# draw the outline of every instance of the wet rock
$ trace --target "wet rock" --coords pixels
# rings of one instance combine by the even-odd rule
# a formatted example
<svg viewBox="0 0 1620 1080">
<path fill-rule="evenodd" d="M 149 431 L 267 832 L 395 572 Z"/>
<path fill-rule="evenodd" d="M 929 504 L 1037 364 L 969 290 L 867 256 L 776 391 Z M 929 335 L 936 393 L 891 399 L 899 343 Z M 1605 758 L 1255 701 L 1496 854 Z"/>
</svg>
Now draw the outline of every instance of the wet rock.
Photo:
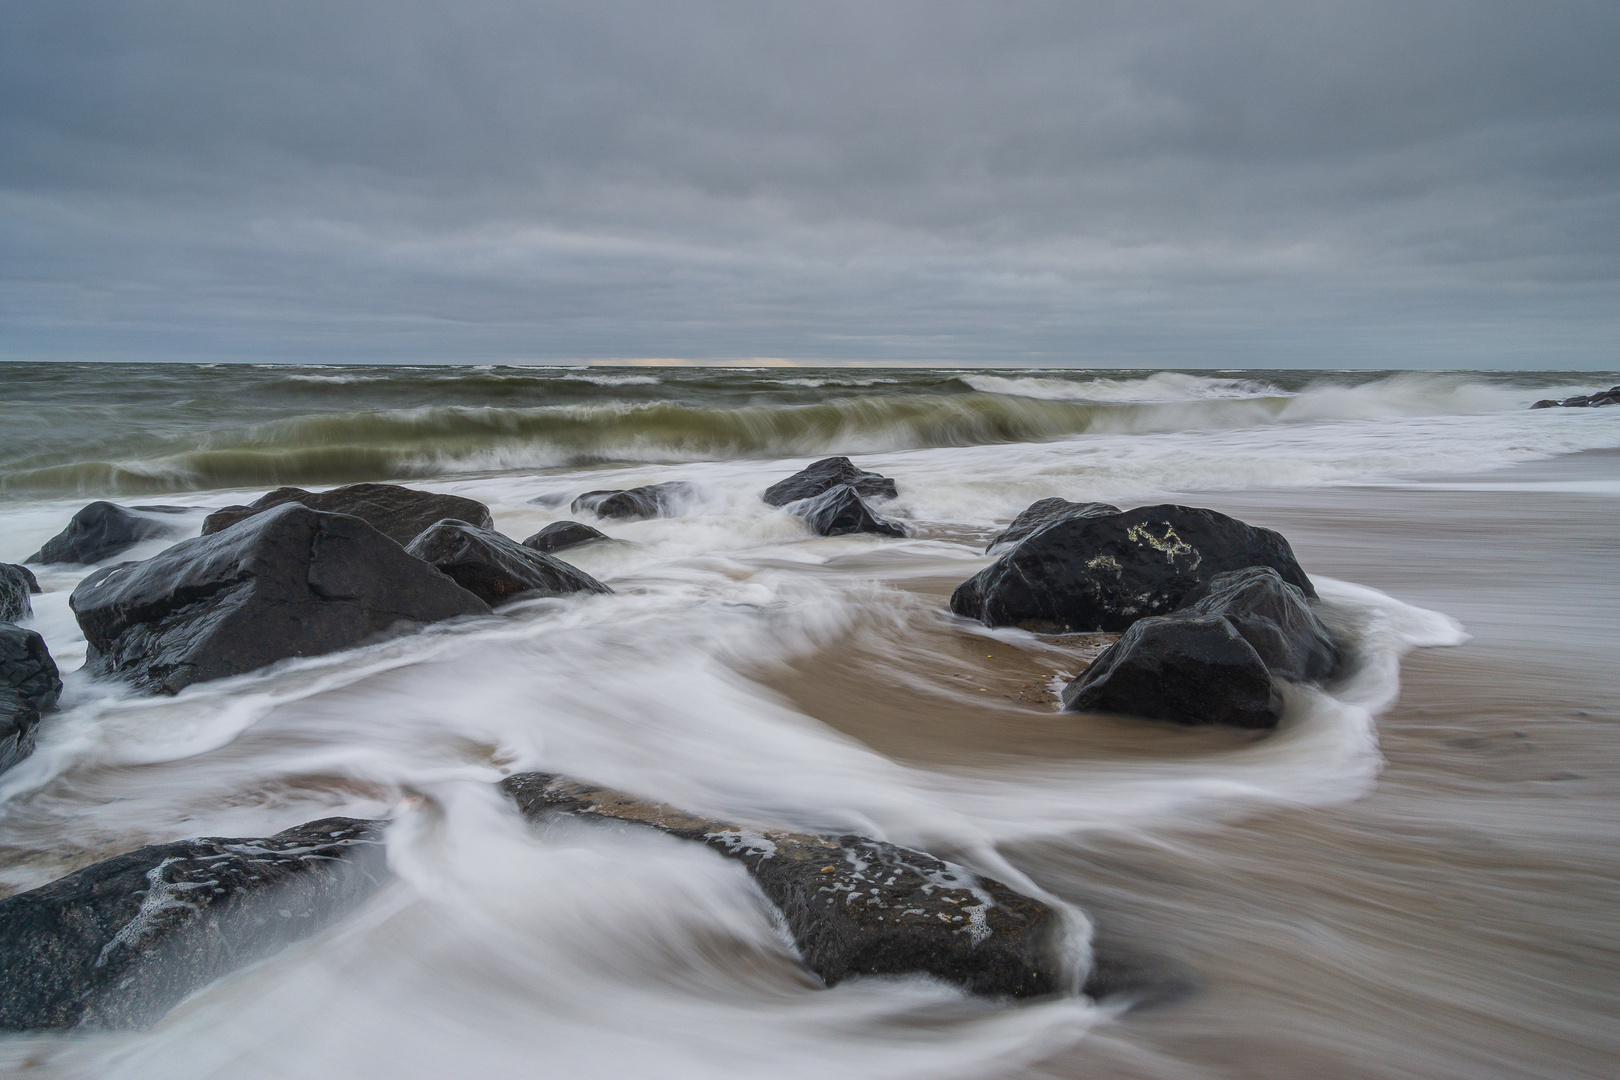
<svg viewBox="0 0 1620 1080">
<path fill-rule="evenodd" d="M 847 485 L 854 488 L 858 495 L 868 498 L 893 498 L 898 495 L 895 481 L 876 473 L 858 469 L 847 457 L 839 456 L 819 460 L 799 472 L 768 487 L 762 495 L 763 502 L 778 507 L 804 499 L 819 496 L 836 487 Z"/>
<path fill-rule="evenodd" d="M 41 718 L 40 712 L 26 697 L 13 687 L 0 682 L 0 772 L 4 772 L 30 755 L 35 747 L 37 726 Z"/>
<path fill-rule="evenodd" d="M 154 1023 L 183 998 L 217 978 L 329 926 L 373 892 L 387 877 L 380 822 L 330 817 L 257 839 L 202 838 L 146 847 L 95 864 L 41 888 L 0 900 L 0 1029 L 13 1031 L 70 1028 L 137 1029 Z"/>
<path fill-rule="evenodd" d="M 203 523 L 202 536 L 211 535 L 274 507 L 296 502 L 317 511 L 352 515 L 359 518 L 400 545 L 407 545 L 419 534 L 434 523 L 447 518 L 465 521 L 482 528 L 493 528 L 493 519 L 487 507 L 480 502 L 452 495 L 420 491 L 392 484 L 361 483 L 313 493 L 294 487 L 277 488 L 248 506 L 229 506 L 210 514 Z"/>
<path fill-rule="evenodd" d="M 1339 660 L 1338 647 L 1301 592 L 1269 567 L 1251 567 L 1218 575 L 1190 593 L 1182 612 L 1190 616 L 1214 615 L 1226 618 L 1242 637 L 1253 647 L 1274 676 L 1298 682 L 1323 680 L 1332 674 Z"/>
<path fill-rule="evenodd" d="M 804 520 L 813 533 L 822 536 L 831 536 L 858 533 L 870 533 L 899 537 L 907 536 L 906 528 L 898 523 L 875 516 L 852 485 L 842 485 L 830 489 L 820 495 L 789 504 L 788 512 Z"/>
<path fill-rule="evenodd" d="M 759 829 L 695 816 L 666 805 L 540 773 L 510 776 L 500 784 L 532 821 L 559 813 L 639 824 L 703 844 L 746 866 L 766 896 L 780 910 L 807 966 L 830 986 L 854 976 L 926 973 L 986 995 L 1027 997 L 1063 991 L 1067 981 L 1061 955 L 1064 930 L 1058 912 L 999 883 L 923 853 L 857 835 L 832 836 Z"/>
<path fill-rule="evenodd" d="M 1221 616 L 1180 614 L 1140 619 L 1063 690 L 1062 700 L 1065 710 L 1122 714 L 1189 725 L 1218 724 L 1257 729 L 1276 727 L 1284 706 L 1262 658 L 1229 621 Z"/>
<path fill-rule="evenodd" d="M 1015 517 L 1006 529 L 991 540 L 986 549 L 986 554 L 993 554 L 1013 546 L 1041 528 L 1061 520 L 1121 513 L 1120 509 L 1110 504 L 1097 502 L 1077 503 L 1055 497 L 1037 500 Z"/>
<path fill-rule="evenodd" d="M 584 493 L 573 500 L 570 506 L 571 512 L 589 511 L 600 517 L 632 520 L 677 516 L 698 499 L 699 492 L 695 484 L 682 481 L 672 481 L 663 483 L 622 490 L 600 490 Z"/>
<path fill-rule="evenodd" d="M 36 578 L 24 565 L 0 563 L 0 622 L 13 622 L 32 616 L 30 596 L 41 591 Z"/>
<path fill-rule="evenodd" d="M 54 708 L 62 689 L 62 683 L 58 670 L 42 636 L 35 631 L 7 623 L 0 623 L 0 686 L 12 687 L 42 713 Z"/>
<path fill-rule="evenodd" d="M 90 564 L 116 556 L 146 539 L 179 534 L 184 528 L 171 519 L 173 515 L 190 512 L 193 507 L 147 506 L 125 507 L 106 501 L 97 501 L 86 506 L 74 515 L 67 527 L 25 561 L 37 564 L 63 563 L 74 564 Z"/>
<path fill-rule="evenodd" d="M 1054 522 L 1022 539 L 997 561 L 958 587 L 950 598 L 951 611 L 993 626 L 1017 626 L 1041 632 L 1121 632 L 1139 619 L 1176 610 L 1192 590 L 1220 573 L 1255 565 L 1271 567 L 1309 598 L 1316 593 L 1283 536 L 1207 509 L 1164 504 L 1109 514 L 1068 518 Z"/>
<path fill-rule="evenodd" d="M 317 512 L 295 502 L 254 515 L 221 532 L 184 541 L 143 562 L 122 564 L 93 573 L 74 590 L 69 602 L 91 647 L 85 670 L 91 674 L 124 678 L 143 691 L 171 694 L 194 682 L 240 674 L 287 658 L 314 656 L 348 648 L 401 627 L 490 612 L 485 603 L 357 517 Z"/>
<path fill-rule="evenodd" d="M 586 573 L 543 552 L 535 551 L 491 530 L 478 528 L 462 521 L 443 520 L 423 531 L 405 550 L 433 566 L 491 606 L 529 595 L 561 596 L 579 592 L 610 594 L 612 590 Z"/>
<path fill-rule="evenodd" d="M 1528 408 L 1539 409 L 1555 407 L 1598 407 L 1620 404 L 1620 386 L 1616 386 L 1604 391 L 1600 391 L 1590 395 L 1580 395 L 1561 400 L 1551 399 L 1538 400 Z"/>
<path fill-rule="evenodd" d="M 565 520 L 551 523 L 535 534 L 522 541 L 523 546 L 543 553 L 553 553 L 600 540 L 611 539 L 605 533 L 582 523 Z"/>
</svg>

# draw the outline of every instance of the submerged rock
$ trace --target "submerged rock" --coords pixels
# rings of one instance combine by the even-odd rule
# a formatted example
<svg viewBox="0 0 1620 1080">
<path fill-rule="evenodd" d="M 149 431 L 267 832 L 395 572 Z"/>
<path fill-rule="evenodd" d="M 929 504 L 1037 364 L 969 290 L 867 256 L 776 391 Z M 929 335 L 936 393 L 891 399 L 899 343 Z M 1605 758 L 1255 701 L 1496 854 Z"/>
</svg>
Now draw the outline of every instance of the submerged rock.
<svg viewBox="0 0 1620 1080">
<path fill-rule="evenodd" d="M 895 481 L 876 473 L 858 469 L 847 457 L 839 456 L 818 460 L 799 472 L 768 487 L 761 496 L 767 504 L 780 507 L 796 501 L 821 495 L 834 488 L 845 485 L 852 486 L 859 495 L 868 498 L 893 498 L 898 495 Z"/>
<path fill-rule="evenodd" d="M 1015 545 L 1036 531 L 1058 521 L 1079 517 L 1088 517 L 1121 513 L 1120 509 L 1110 504 L 1097 502 L 1075 503 L 1054 496 L 1036 501 L 1015 517 L 1008 527 L 990 541 L 986 548 L 988 555 Z"/>
<path fill-rule="evenodd" d="M 314 493 L 294 487 L 282 487 L 270 492 L 248 506 L 229 506 L 210 514 L 203 523 L 202 536 L 211 535 L 272 508 L 290 503 L 299 503 L 313 510 L 356 516 L 401 546 L 409 544 L 417 535 L 437 521 L 449 518 L 468 522 L 482 528 L 493 528 L 493 520 L 487 506 L 474 500 L 452 495 L 420 491 L 392 484 L 362 483 Z"/>
<path fill-rule="evenodd" d="M 1261 656 L 1227 619 L 1219 616 L 1180 614 L 1140 619 L 1063 690 L 1062 701 L 1065 710 L 1123 714 L 1190 725 L 1221 724 L 1247 728 L 1275 728 L 1284 706 Z"/>
<path fill-rule="evenodd" d="M 1298 588 L 1285 582 L 1272 568 L 1256 566 L 1218 575 L 1189 594 L 1186 606 L 1177 614 L 1223 616 L 1254 649 L 1274 676 L 1298 682 L 1323 680 L 1333 673 L 1339 659 L 1337 645 Z"/>
<path fill-rule="evenodd" d="M 423 531 L 405 550 L 433 566 L 491 606 L 531 594 L 561 596 L 579 592 L 611 594 L 612 590 L 586 573 L 547 554 L 526 547 L 501 534 L 454 520 L 443 520 Z"/>
<path fill-rule="evenodd" d="M 1061 952 L 1064 929 L 1058 912 L 1003 885 L 923 853 L 857 835 L 830 836 L 759 829 L 693 816 L 670 806 L 540 773 L 511 775 L 500 785 L 531 820 L 559 812 L 643 825 L 705 844 L 725 857 L 741 861 L 783 916 L 807 966 L 830 986 L 854 976 L 926 973 L 982 994 L 1020 998 L 1065 990 L 1066 978 Z"/>
<path fill-rule="evenodd" d="M 1315 591 L 1283 536 L 1207 509 L 1164 504 L 1114 513 L 1061 519 L 1025 537 L 997 561 L 958 587 L 950 598 L 951 611 L 993 626 L 1011 625 L 1042 632 L 1121 632 L 1139 619 L 1176 610 L 1192 590 L 1220 573 L 1250 566 L 1270 566 L 1306 596 L 1315 598 Z"/>
<path fill-rule="evenodd" d="M 13 622 L 32 616 L 30 596 L 41 592 L 36 578 L 26 567 L 18 564 L 0 563 L 0 622 Z"/>
<path fill-rule="evenodd" d="M 793 503 L 788 506 L 788 512 L 802 519 L 815 534 L 823 536 L 869 533 L 899 537 L 907 536 L 906 528 L 898 523 L 875 516 L 853 486 L 841 485 L 830 489 L 820 495 Z"/>
<path fill-rule="evenodd" d="M 575 498 L 570 505 L 571 512 L 589 511 L 600 517 L 632 520 L 676 516 L 699 498 L 697 485 L 681 480 L 627 489 L 599 490 L 585 493 Z"/>
<path fill-rule="evenodd" d="M 535 534 L 522 541 L 522 546 L 544 553 L 553 553 L 600 540 L 612 539 L 604 533 L 583 523 L 564 520 L 549 524 Z"/>
<path fill-rule="evenodd" d="M 179 534 L 183 528 L 172 520 L 172 515 L 188 513 L 194 508 L 156 505 L 125 507 L 106 501 L 98 501 L 87 505 L 74 515 L 67 527 L 25 561 L 37 564 L 63 563 L 74 564 L 91 564 L 116 556 L 146 539 Z"/>
<path fill-rule="evenodd" d="M 143 691 L 171 694 L 194 682 L 240 674 L 291 657 L 314 656 L 348 648 L 407 624 L 424 624 L 465 615 L 489 614 L 487 604 L 357 517 L 317 512 L 295 502 L 255 515 L 219 533 L 183 541 L 144 562 L 123 564 L 92 573 L 74 591 L 69 602 L 91 647 L 85 670 L 91 674 L 122 677 Z"/>
<path fill-rule="evenodd" d="M 1555 407 L 1598 407 L 1620 404 L 1620 386 L 1614 386 L 1607 390 L 1596 392 L 1590 395 L 1579 395 L 1561 400 L 1551 399 L 1538 400 L 1528 408 L 1539 409 Z"/>
<path fill-rule="evenodd" d="M 376 889 L 387 875 L 381 822 L 329 817 L 261 839 L 203 838 L 145 847 L 95 864 L 48 885 L 0 901 L 0 1029 L 13 1031 L 70 1028 L 140 1028 L 154 1023 L 183 998 L 217 978 L 330 925 Z"/>
</svg>

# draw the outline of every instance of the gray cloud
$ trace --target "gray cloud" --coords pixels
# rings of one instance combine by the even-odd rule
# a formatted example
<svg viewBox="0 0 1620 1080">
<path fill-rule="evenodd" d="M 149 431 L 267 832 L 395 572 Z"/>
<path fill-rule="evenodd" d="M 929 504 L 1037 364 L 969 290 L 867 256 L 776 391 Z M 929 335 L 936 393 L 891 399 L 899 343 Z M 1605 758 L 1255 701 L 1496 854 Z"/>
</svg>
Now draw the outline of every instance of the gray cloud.
<svg viewBox="0 0 1620 1080">
<path fill-rule="evenodd" d="M 58 3 L 0 9 L 0 356 L 25 357 L 521 360 L 651 356 L 1195 365 L 1615 366 L 1620 298 L 1620 8 L 1612 3 L 846 3 L 283 3 Z"/>
</svg>

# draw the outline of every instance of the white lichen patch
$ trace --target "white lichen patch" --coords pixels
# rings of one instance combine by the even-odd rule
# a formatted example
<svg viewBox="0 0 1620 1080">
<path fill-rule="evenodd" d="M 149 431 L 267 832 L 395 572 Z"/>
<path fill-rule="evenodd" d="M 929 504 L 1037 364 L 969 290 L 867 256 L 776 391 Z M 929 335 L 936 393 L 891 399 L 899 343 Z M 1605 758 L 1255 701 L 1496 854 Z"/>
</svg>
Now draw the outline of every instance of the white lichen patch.
<svg viewBox="0 0 1620 1080">
<path fill-rule="evenodd" d="M 1147 523 L 1132 525 L 1126 531 L 1127 538 L 1135 542 L 1144 544 L 1160 552 L 1172 561 L 1181 556 L 1190 554 L 1195 558 L 1190 568 L 1195 570 L 1201 562 L 1201 556 L 1192 546 L 1181 539 L 1169 522 L 1159 522 L 1164 528 L 1164 536 L 1156 536 L 1151 532 Z"/>
</svg>

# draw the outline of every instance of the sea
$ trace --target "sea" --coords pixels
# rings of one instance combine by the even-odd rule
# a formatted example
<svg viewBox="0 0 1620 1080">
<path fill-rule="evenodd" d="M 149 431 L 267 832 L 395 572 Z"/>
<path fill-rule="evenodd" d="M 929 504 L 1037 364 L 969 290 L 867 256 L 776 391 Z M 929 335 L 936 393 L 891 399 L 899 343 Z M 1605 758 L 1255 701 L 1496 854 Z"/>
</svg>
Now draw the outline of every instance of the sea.
<svg viewBox="0 0 1620 1080">
<path fill-rule="evenodd" d="M 65 675 L 62 708 L 43 722 L 34 755 L 0 776 L 0 896 L 28 889 L 139 845 L 199 836 L 258 837 L 328 815 L 387 818 L 392 884 L 335 927 L 195 993 L 149 1031 L 0 1035 L 0 1072 L 27 1077 L 593 1078 L 1426 1078 L 1613 1077 L 1620 1046 L 1620 408 L 1527 408 L 1620 383 L 1620 373 L 5 363 L 0 373 L 0 561 L 22 562 L 92 499 L 187 507 L 172 518 L 194 535 L 209 509 L 251 501 L 271 488 L 387 481 L 479 499 L 517 540 L 556 520 L 581 519 L 613 537 L 561 555 L 613 587 L 614 595 L 518 601 L 495 618 L 441 627 L 152 698 L 79 673 L 87 649 L 67 600 L 90 567 L 41 566 L 33 619 Z M 984 627 L 949 614 L 949 591 L 990 562 L 985 543 L 1029 502 L 1045 498 L 1209 506 L 1288 536 L 1350 658 L 1326 687 L 1288 687 L 1281 726 L 1263 735 L 1060 712 L 1055 694 L 1108 642 Z M 527 826 L 492 782 L 538 768 L 735 821 L 871 835 L 958 861 L 1066 911 L 1075 987 L 1031 1003 L 983 1000 L 922 977 L 852 980 L 828 989 L 806 971 L 743 867 L 666 835 Z M 899 497 L 879 508 L 910 535 L 820 537 L 758 497 L 766 486 L 829 454 L 896 479 Z M 569 513 L 576 494 L 675 480 L 696 486 L 679 516 L 627 523 Z M 1123 974 L 1124 992 L 1093 1001 L 1078 984 L 1098 964 Z M 173 538 L 149 540 L 120 559 L 151 557 Z"/>
</svg>

